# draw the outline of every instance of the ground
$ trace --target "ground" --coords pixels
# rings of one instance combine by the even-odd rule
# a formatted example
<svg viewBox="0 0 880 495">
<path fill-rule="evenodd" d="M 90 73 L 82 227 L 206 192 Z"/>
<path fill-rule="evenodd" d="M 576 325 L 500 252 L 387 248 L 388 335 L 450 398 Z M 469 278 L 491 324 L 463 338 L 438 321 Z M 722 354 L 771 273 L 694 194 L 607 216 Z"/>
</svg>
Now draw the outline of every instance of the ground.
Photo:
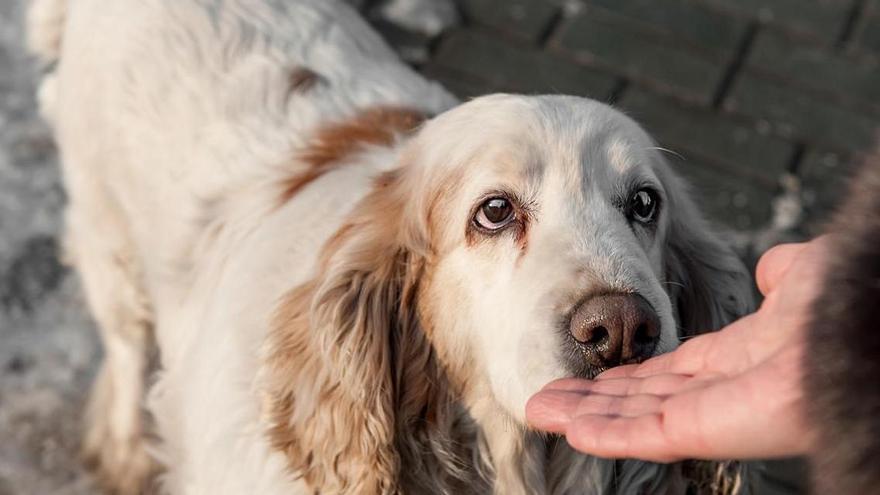
<svg viewBox="0 0 880 495">
<path fill-rule="evenodd" d="M 745 260 L 750 263 L 771 244 L 814 236 L 840 196 L 840 181 L 858 162 L 858 155 L 871 147 L 880 118 L 880 0 L 495 0 L 392 0 L 352 0 L 408 62 L 465 98 L 492 91 L 559 92 L 583 95 L 614 103 L 648 127 L 669 151 L 670 160 L 692 183 L 710 217 L 728 232 Z M 93 324 L 85 312 L 76 277 L 59 262 L 58 236 L 64 196 L 51 135 L 36 113 L 33 93 L 39 70 L 23 49 L 22 18 L 25 0 L 0 1 L 0 494 L 93 494 L 94 488 L 75 458 L 82 403 L 100 355 Z"/>
</svg>

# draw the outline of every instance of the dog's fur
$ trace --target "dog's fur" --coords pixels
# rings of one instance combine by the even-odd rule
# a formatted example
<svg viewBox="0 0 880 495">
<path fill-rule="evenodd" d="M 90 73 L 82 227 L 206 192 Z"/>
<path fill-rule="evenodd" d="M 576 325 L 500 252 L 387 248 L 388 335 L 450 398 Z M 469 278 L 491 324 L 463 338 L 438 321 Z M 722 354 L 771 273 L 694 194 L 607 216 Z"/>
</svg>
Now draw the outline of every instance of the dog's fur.
<svg viewBox="0 0 880 495">
<path fill-rule="evenodd" d="M 805 357 L 805 380 L 811 424 L 817 426 L 818 438 L 812 459 L 814 493 L 877 493 L 880 488 L 880 469 L 877 465 L 880 448 L 880 334 L 878 330 L 880 319 L 880 191 L 880 155 L 867 160 L 862 170 L 851 182 L 848 199 L 837 214 L 831 228 L 831 260 L 827 268 L 823 289 L 814 304 L 812 319 L 808 334 L 808 351 Z"/>
<path fill-rule="evenodd" d="M 39 91 L 44 113 L 56 128 L 69 196 L 66 242 L 105 342 L 106 358 L 92 396 L 86 449 L 110 487 L 135 493 L 151 469 L 139 413 L 148 342 L 155 337 L 162 366 L 148 399 L 162 441 L 154 454 L 164 469 L 163 488 L 172 493 L 600 493 L 656 493 L 680 491 L 674 466 L 591 459 L 524 427 L 524 402 L 546 382 L 571 374 L 572 348 L 566 318 L 585 297 L 611 292 L 640 293 L 658 313 L 662 330 L 657 353 L 673 349 L 681 335 L 713 329 L 750 309 L 750 279 L 734 254 L 713 235 L 652 141 L 633 121 L 601 103 L 575 97 L 494 95 L 460 105 L 442 88 L 413 73 L 347 6 L 332 0 L 76 0 L 37 0 L 32 11 L 32 47 L 56 65 Z M 515 200 L 516 224 L 496 236 L 477 230 L 471 220 L 482 199 L 502 192 Z M 629 222 L 622 209 L 636 187 L 654 187 L 661 198 L 659 218 L 652 226 Z"/>
</svg>

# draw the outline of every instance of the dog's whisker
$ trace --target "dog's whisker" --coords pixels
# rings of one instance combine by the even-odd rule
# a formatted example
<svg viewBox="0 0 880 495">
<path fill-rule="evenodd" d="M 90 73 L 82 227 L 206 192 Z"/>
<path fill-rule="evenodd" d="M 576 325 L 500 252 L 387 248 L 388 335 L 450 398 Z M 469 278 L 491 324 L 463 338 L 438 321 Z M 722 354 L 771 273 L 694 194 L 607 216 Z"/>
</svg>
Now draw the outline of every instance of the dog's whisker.
<svg viewBox="0 0 880 495">
<path fill-rule="evenodd" d="M 655 150 L 667 153 L 678 158 L 682 160 L 687 160 L 684 156 L 677 152 L 663 147 L 658 146 L 655 146 L 646 148 L 648 150 Z"/>
<path fill-rule="evenodd" d="M 678 282 L 670 281 L 664 281 L 660 283 L 662 283 L 668 285 L 672 285 L 677 286 L 682 288 L 686 288 L 687 287 L 683 284 Z"/>
</svg>

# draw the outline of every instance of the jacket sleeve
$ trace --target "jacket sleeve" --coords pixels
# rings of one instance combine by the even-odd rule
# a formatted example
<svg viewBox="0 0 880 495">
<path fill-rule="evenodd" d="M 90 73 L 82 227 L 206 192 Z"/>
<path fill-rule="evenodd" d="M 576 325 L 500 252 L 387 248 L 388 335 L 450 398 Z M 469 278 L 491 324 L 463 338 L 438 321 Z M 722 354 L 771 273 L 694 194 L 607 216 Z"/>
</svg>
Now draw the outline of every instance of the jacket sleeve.
<svg viewBox="0 0 880 495">
<path fill-rule="evenodd" d="M 832 240 L 832 256 L 822 291 L 815 303 L 809 328 L 804 377 L 809 417 L 817 432 L 817 441 L 811 457 L 811 472 L 814 493 L 868 494 L 880 492 L 880 154 L 867 161 L 852 180 L 845 200 L 831 224 Z"/>
</svg>

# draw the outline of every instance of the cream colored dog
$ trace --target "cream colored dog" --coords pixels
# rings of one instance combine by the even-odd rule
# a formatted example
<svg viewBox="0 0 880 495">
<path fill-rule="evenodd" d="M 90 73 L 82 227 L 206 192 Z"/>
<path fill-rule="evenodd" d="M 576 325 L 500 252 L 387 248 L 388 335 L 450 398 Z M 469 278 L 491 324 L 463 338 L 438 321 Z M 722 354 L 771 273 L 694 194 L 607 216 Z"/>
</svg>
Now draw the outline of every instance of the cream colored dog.
<svg viewBox="0 0 880 495">
<path fill-rule="evenodd" d="M 162 490 L 175 494 L 438 493 L 657 493 L 677 490 L 675 467 L 589 458 L 524 427 L 524 404 L 545 382 L 565 376 L 592 376 L 609 367 L 673 349 L 682 334 L 713 329 L 750 308 L 749 278 L 732 252 L 713 236 L 650 138 L 634 122 L 606 105 L 576 97 L 494 95 L 459 104 L 447 91 L 408 69 L 350 8 L 333 0 L 36 0 L 31 12 L 31 45 L 48 61 L 58 61 L 41 88 L 41 104 L 57 133 L 69 198 L 66 244 L 102 334 L 107 354 L 91 399 L 85 449 L 109 487 L 128 493 L 140 491 L 154 466 L 162 468 Z M 160 351 L 160 368 L 146 400 L 161 441 L 151 450 L 146 444 L 141 413 L 148 346 L 154 338 Z"/>
</svg>

